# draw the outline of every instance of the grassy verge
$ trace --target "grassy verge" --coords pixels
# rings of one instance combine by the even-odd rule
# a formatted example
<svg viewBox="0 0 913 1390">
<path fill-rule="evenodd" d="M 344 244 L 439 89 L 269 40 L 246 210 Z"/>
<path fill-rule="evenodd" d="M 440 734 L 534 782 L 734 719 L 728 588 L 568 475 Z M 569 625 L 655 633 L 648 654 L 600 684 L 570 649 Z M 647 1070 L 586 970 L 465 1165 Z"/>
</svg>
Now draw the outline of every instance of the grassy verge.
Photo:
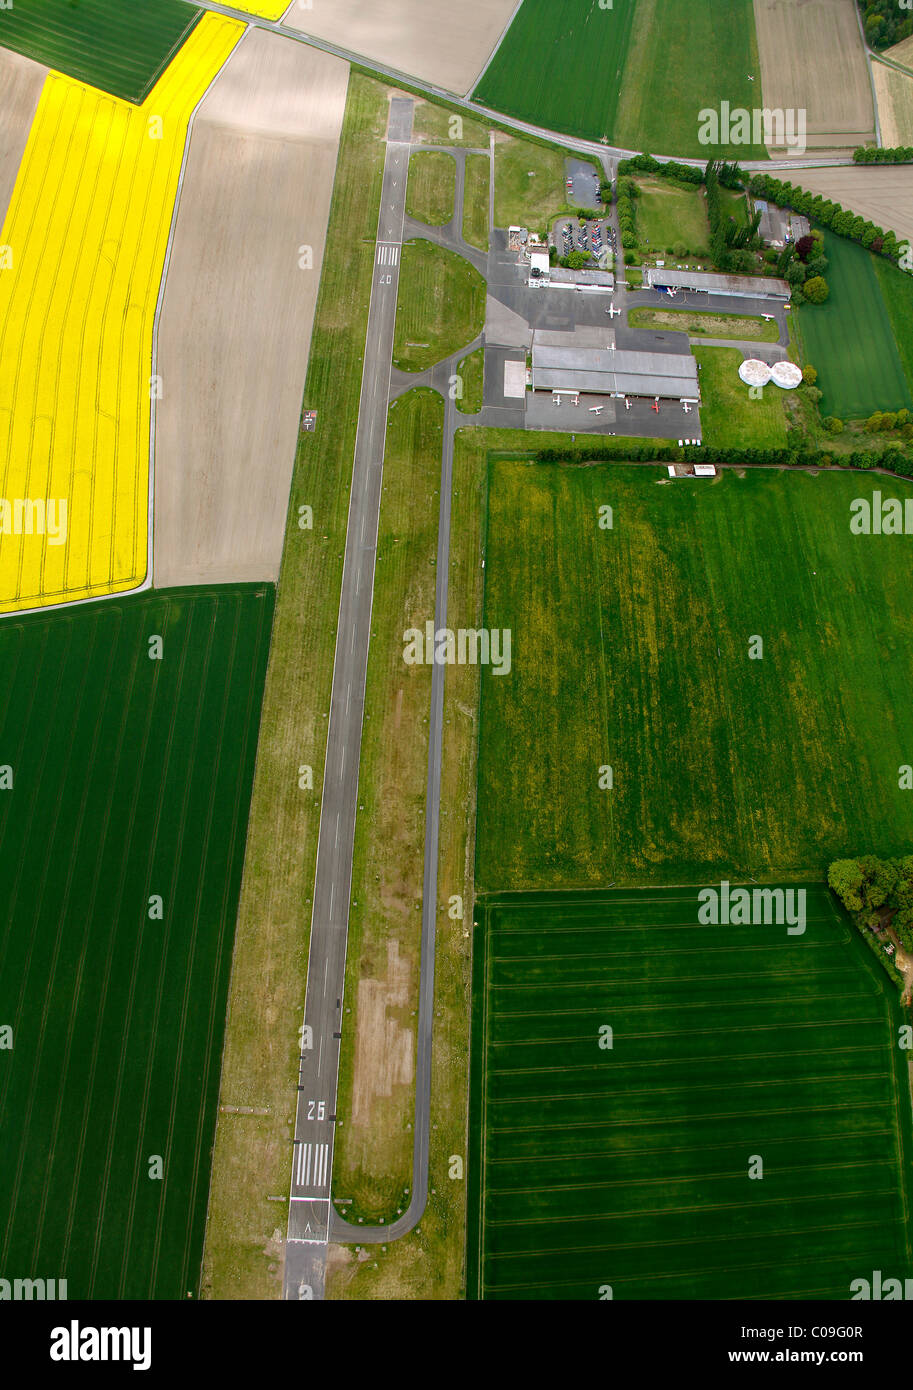
<svg viewBox="0 0 913 1390">
<path fill-rule="evenodd" d="M 433 619 L 443 418 L 443 400 L 426 387 L 410 392 L 390 406 L 378 540 L 359 783 L 359 810 L 355 842 L 347 956 L 346 1013 L 352 1015 L 342 1042 L 333 1190 L 349 1220 L 389 1221 L 407 1204 L 412 1172 L 414 1096 L 415 1019 L 419 981 L 422 887 L 431 666 L 405 664 L 403 632 Z"/>
<path fill-rule="evenodd" d="M 442 226 L 452 219 L 454 211 L 456 166 L 452 155 L 436 152 L 416 152 L 410 157 L 406 207 L 407 215 L 432 226 Z"/>
<path fill-rule="evenodd" d="M 873 259 L 873 267 L 886 305 L 894 336 L 908 386 L 913 390 L 913 278 L 880 256 Z"/>
<path fill-rule="evenodd" d="M 521 225 L 540 232 L 545 232 L 552 219 L 571 210 L 567 197 L 565 178 L 565 154 L 561 151 L 519 138 L 506 138 L 498 136 L 495 143 L 495 225 L 503 229 L 511 225 Z"/>
<path fill-rule="evenodd" d="M 660 329 L 685 332 L 695 336 L 776 342 L 779 336 L 778 324 L 774 321 L 767 322 L 760 317 L 739 315 L 732 313 L 704 313 L 688 310 L 660 310 L 644 307 L 639 307 L 630 311 L 628 320 L 631 327 Z"/>
<path fill-rule="evenodd" d="M 337 249 L 324 264 L 304 404 L 319 411 L 317 431 L 300 438 L 265 695 L 234 955 L 221 1088 L 221 1103 L 267 1110 L 265 1115 L 220 1114 L 217 1130 L 204 1262 L 203 1296 L 232 1300 L 280 1297 L 282 1244 L 286 1227 L 295 1093 L 297 1032 L 303 1012 L 310 914 L 340 583 L 381 185 L 388 104 L 385 87 L 356 73 L 350 81 L 327 243 Z M 305 763 L 314 767 L 314 791 L 299 791 L 298 770 Z M 313 506 L 314 530 L 298 529 L 298 507 Z"/>
<path fill-rule="evenodd" d="M 773 384 L 765 388 L 761 400 L 749 397 L 749 387 L 740 380 L 738 373 L 744 355 L 737 349 L 695 346 L 693 350 L 700 367 L 699 380 L 702 400 L 700 411 L 704 442 L 721 447 L 754 446 L 786 447 L 786 418 L 783 392 Z"/>
<path fill-rule="evenodd" d="M 463 396 L 455 402 L 459 411 L 468 414 L 475 414 L 482 409 L 483 397 L 484 349 L 480 347 L 470 354 L 459 363 L 457 370 L 463 385 Z"/>
<path fill-rule="evenodd" d="M 472 246 L 484 252 L 489 250 L 489 185 L 490 159 L 486 156 L 471 154 L 466 160 L 463 229 L 463 237 Z"/>
<path fill-rule="evenodd" d="M 403 246 L 393 362 L 396 367 L 406 371 L 419 372 L 439 362 L 476 338 L 484 326 L 486 287 L 483 276 L 462 257 L 422 239 L 414 239 Z"/>
<path fill-rule="evenodd" d="M 428 1205 L 417 1230 L 387 1247 L 333 1249 L 331 1296 L 352 1299 L 456 1299 L 463 1295 L 466 1204 L 467 1103 L 470 1011 L 470 973 L 478 707 L 478 667 L 454 666 L 447 668 L 445 684 L 439 859 L 434 1042 L 432 1056 L 432 1113 Z M 487 431 L 468 429 L 457 433 L 453 477 L 454 524 L 451 533 L 448 627 L 478 628 L 482 610 L 482 535 L 486 490 Z M 463 1176 L 453 1176 L 452 1157 L 463 1158 Z M 455 897 L 462 898 L 463 917 L 456 915 Z"/>
</svg>

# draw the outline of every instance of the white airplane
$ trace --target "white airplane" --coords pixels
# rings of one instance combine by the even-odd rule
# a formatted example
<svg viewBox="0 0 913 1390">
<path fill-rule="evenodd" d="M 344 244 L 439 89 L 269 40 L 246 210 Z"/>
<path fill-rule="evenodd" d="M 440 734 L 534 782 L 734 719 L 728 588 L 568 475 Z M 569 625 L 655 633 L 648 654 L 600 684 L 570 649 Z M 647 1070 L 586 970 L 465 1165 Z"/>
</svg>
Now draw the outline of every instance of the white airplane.
<svg viewBox="0 0 913 1390">
<path fill-rule="evenodd" d="M 684 413 L 690 413 L 692 407 L 686 403 L 683 403 L 683 409 Z"/>
<path fill-rule="evenodd" d="M 589 412 L 598 416 L 604 411 L 604 407 L 591 407 Z"/>
<path fill-rule="evenodd" d="M 613 305 L 605 311 L 611 318 L 621 315 L 622 311 L 618 308 Z"/>
<path fill-rule="evenodd" d="M 762 318 L 766 321 L 772 321 L 775 316 L 767 314 L 762 314 Z"/>
<path fill-rule="evenodd" d="M 629 398 L 625 397 L 625 407 L 628 411 L 631 407 L 631 402 L 627 399 Z"/>
</svg>

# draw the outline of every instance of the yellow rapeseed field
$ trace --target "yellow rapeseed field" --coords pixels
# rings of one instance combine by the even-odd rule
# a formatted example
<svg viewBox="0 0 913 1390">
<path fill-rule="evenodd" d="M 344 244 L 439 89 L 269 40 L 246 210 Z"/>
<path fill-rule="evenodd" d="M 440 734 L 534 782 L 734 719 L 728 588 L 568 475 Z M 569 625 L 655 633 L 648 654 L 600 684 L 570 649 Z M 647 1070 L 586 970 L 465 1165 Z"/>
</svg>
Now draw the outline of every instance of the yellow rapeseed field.
<svg viewBox="0 0 913 1390">
<path fill-rule="evenodd" d="M 0 613 L 94 597 L 138 587 L 147 574 L 153 325 L 190 114 L 244 32 L 242 24 L 207 13 L 141 106 L 135 106 L 55 73 L 45 83 L 0 239 Z"/>
</svg>

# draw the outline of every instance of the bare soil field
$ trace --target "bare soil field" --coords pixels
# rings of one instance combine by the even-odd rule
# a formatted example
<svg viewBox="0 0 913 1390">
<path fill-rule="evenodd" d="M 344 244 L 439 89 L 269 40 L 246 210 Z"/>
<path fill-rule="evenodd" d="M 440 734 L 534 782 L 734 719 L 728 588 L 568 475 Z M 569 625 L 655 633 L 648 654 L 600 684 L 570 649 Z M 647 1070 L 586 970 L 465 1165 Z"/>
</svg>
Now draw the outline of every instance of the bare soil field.
<svg viewBox="0 0 913 1390">
<path fill-rule="evenodd" d="M 156 416 L 154 576 L 156 587 L 278 578 L 300 415 L 349 71 L 344 61 L 264 31 L 249 30 L 202 103 L 193 127 L 159 329 L 157 370 L 162 388 Z M 301 247 L 311 248 L 309 269 L 300 266 Z"/>
<path fill-rule="evenodd" d="M 882 142 L 885 147 L 913 145 L 913 76 L 908 76 L 876 60 L 873 64 L 873 71 L 881 130 Z"/>
<path fill-rule="evenodd" d="M 795 183 L 814 192 L 819 192 L 850 210 L 903 237 L 913 240 L 913 185 L 908 166 L 887 166 L 802 169 L 795 174 Z"/>
<path fill-rule="evenodd" d="M 283 20 L 287 25 L 439 86 L 462 96 L 470 91 L 506 27 L 517 0 L 464 0 L 457 6 L 449 0 L 376 0 L 368 6 L 363 0 L 336 0 L 331 4 L 318 4 L 308 11 L 293 4 Z"/>
<path fill-rule="evenodd" d="M 0 230 L 4 223 L 18 172 L 48 69 L 11 51 L 0 48 L 0 110 L 4 114 L 0 126 Z"/>
<path fill-rule="evenodd" d="M 754 0 L 762 81 L 763 106 L 768 109 L 806 110 L 809 148 L 840 148 L 861 144 L 874 136 L 873 102 L 865 54 L 855 15 L 855 0 Z M 782 158 L 784 150 L 769 145 L 770 152 Z"/>
</svg>

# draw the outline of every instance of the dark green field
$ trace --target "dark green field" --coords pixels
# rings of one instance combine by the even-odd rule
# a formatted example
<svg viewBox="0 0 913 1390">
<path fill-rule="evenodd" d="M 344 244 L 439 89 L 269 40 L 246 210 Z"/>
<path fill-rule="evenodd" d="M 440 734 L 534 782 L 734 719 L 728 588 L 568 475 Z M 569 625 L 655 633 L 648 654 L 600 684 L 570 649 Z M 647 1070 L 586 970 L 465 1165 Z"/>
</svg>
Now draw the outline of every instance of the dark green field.
<svg viewBox="0 0 913 1390">
<path fill-rule="evenodd" d="M 576 468 L 499 459 L 490 465 L 485 627 L 512 630 L 511 674 L 482 673 L 476 887 L 479 892 L 693 881 L 704 876 L 789 876 L 810 871 L 822 878 L 830 860 L 879 845 L 885 855 L 907 853 L 913 836 L 913 797 L 898 787 L 898 770 L 913 750 L 913 616 L 913 552 L 909 536 L 852 536 L 849 503 L 880 486 L 887 496 L 910 497 L 910 484 L 847 473 L 793 474 L 772 470 L 725 471 L 716 481 L 665 481 L 665 468 L 602 465 Z M 613 530 L 598 529 L 598 507 L 613 507 Z M 749 640 L 763 637 L 763 659 L 749 659 Z M 613 789 L 598 787 L 602 766 L 613 768 Z"/>
<path fill-rule="evenodd" d="M 626 147 L 677 156 L 767 158 L 763 147 L 708 147 L 699 141 L 699 112 L 728 100 L 733 108 L 753 108 L 759 100 L 760 76 L 752 0 L 620 0 L 610 8 L 601 8 L 597 0 L 525 0 L 496 56 L 473 93 L 475 99 L 492 108 L 566 134 L 591 139 L 607 138 Z"/>
<path fill-rule="evenodd" d="M 180 0 L 77 0 L 15 0 L 12 8 L 0 11 L 0 44 L 57 70 L 136 104 L 142 101 L 203 13 Z"/>
<path fill-rule="evenodd" d="M 537 1299 L 847 1299 L 855 1277 L 913 1275 L 910 1217 L 911 1123 L 906 1057 L 894 1044 L 900 1013 L 895 989 L 823 888 L 808 887 L 806 934 L 789 937 L 784 926 L 698 926 L 697 889 L 677 888 L 580 894 L 515 895 L 478 902 L 475 946 L 468 1292 L 470 1297 Z M 612 1028 L 612 1049 L 599 1048 L 599 1029 Z M 763 1177 L 747 1176 L 754 1155 L 763 1159 Z"/>
<path fill-rule="evenodd" d="M 231 956 L 274 596 L 272 586 L 233 586 L 142 595 L 0 624 L 0 763 L 13 767 L 14 789 L 0 792 L 0 1023 L 14 1026 L 14 1050 L 0 1052 L 0 1265 L 6 1277 L 67 1278 L 70 1298 L 184 1298 L 198 1283 Z M 164 637 L 164 659 L 150 661 L 148 642 L 153 635 Z M 149 1178 L 149 1159 L 163 1158 L 163 1180 Z M 162 920 L 149 919 L 149 899 L 163 898 Z"/>
<path fill-rule="evenodd" d="M 908 296 L 889 313 L 890 292 L 875 268 L 876 258 L 858 244 L 825 231 L 824 251 L 829 260 L 827 275 L 831 296 L 823 306 L 802 305 L 799 310 L 799 321 L 806 360 L 818 368 L 818 386 L 822 391 L 821 412 L 844 419 L 866 417 L 876 410 L 895 411 L 905 407 L 913 410 L 913 381 L 906 375 L 892 325 L 892 312 L 897 315 L 897 328 L 901 335 L 909 371 L 913 352 Z M 904 336 L 901 315 L 905 310 L 908 325 Z M 899 277 L 905 278 L 897 268 L 885 267 Z"/>
<path fill-rule="evenodd" d="M 596 0 L 565 0 L 561 5 L 549 0 L 525 0 L 495 58 L 472 95 L 484 105 L 550 129 L 585 138 L 599 138 L 614 132 L 622 79 L 636 5 L 624 2 L 609 10 L 600 9 Z"/>
</svg>

